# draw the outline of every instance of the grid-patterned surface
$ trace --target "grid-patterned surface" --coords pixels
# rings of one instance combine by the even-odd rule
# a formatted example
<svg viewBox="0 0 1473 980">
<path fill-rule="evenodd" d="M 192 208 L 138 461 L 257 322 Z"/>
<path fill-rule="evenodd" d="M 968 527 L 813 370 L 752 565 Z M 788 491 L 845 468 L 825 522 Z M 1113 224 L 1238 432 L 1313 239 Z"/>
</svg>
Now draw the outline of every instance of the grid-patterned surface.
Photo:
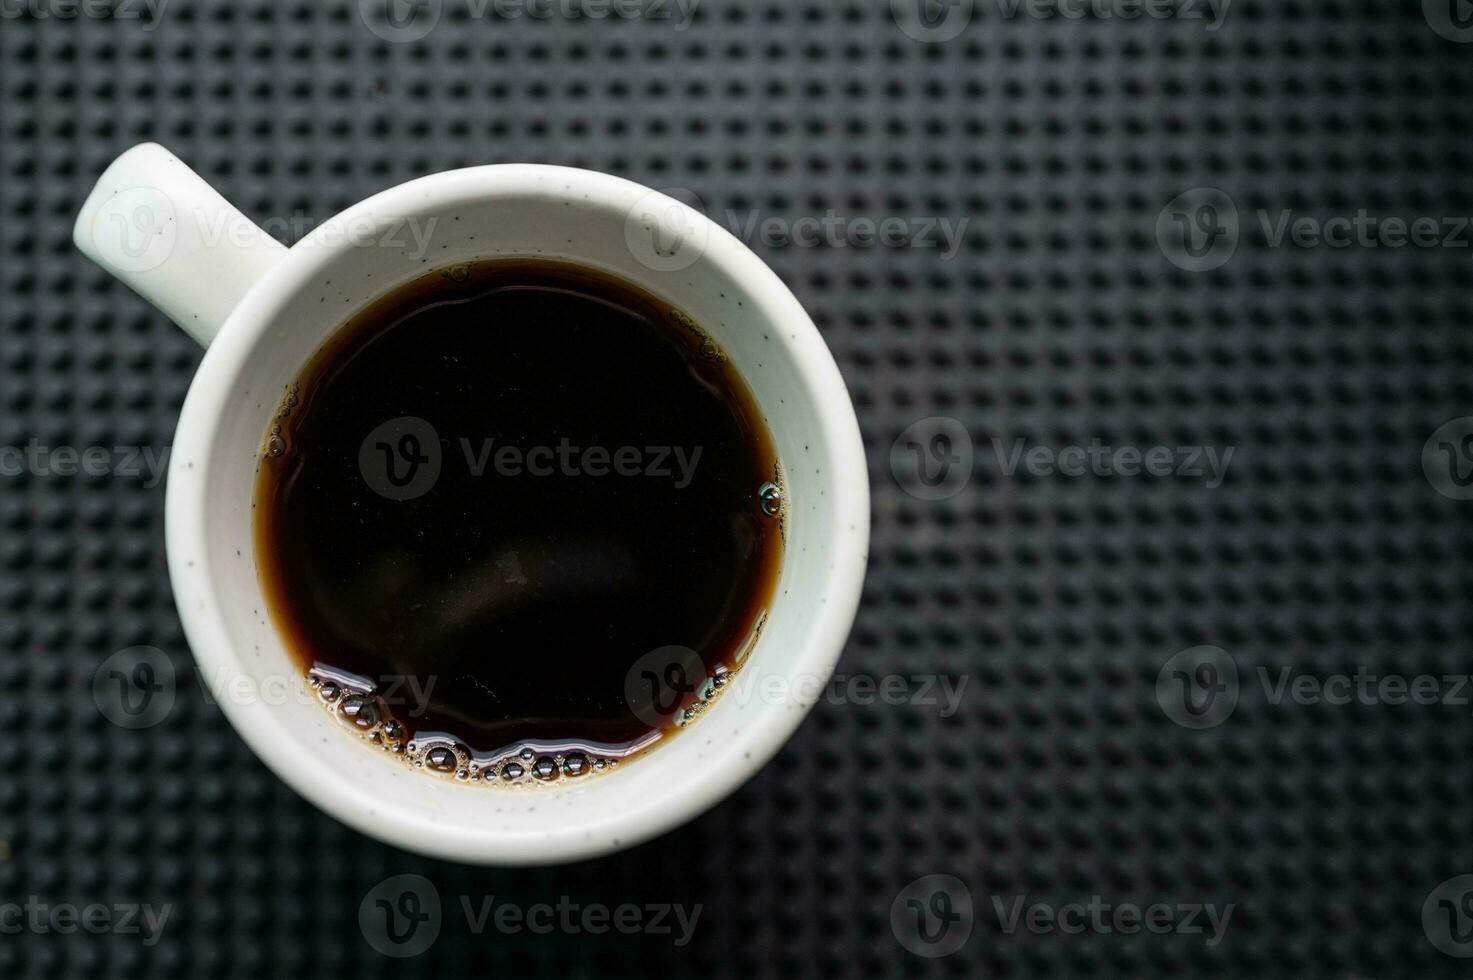
<svg viewBox="0 0 1473 980">
<path fill-rule="evenodd" d="M 1473 873 L 1473 695 L 1449 676 L 1473 673 L 1469 502 L 1446 467 L 1473 425 L 1435 428 L 1473 413 L 1470 276 L 1473 53 L 1466 2 L 1236 0 L 1216 30 L 1200 20 L 1103 17 L 1132 3 L 1063 3 L 1089 17 L 1045 17 L 1027 0 L 919 4 L 701 1 L 685 30 L 668 20 L 532 16 L 465 0 L 429 3 L 442 20 L 419 40 L 382 40 L 356 2 L 168 2 L 116 1 L 105 19 L 92 6 L 37 0 L 0 9 L 0 447 L 108 448 L 101 472 L 72 474 L 58 455 L 0 459 L 0 705 L 11 736 L 0 750 L 0 904 L 171 906 L 161 936 L 67 934 L 0 912 L 0 977 L 756 976 L 1467 976 L 1473 901 L 1458 876 Z M 279 785 L 200 694 L 164 573 L 161 489 L 111 447 L 166 448 L 198 353 L 189 339 L 71 250 L 70 221 L 95 177 L 117 152 L 142 139 L 160 140 L 287 239 L 369 193 L 429 171 L 489 162 L 534 161 L 583 166 L 692 192 L 776 268 L 816 317 L 852 389 L 870 456 L 876 516 L 866 600 L 840 670 L 852 677 L 939 675 L 966 686 L 955 714 L 938 705 L 823 703 L 774 765 L 706 817 L 644 848 L 583 866 L 527 871 L 468 869 L 409 857 L 348 832 Z M 694 937 L 474 932 L 461 905 L 701 903 Z M 398 873 L 425 875 L 444 905 L 439 941 L 413 961 L 381 957 L 358 926 L 364 896 Z M 176 705 L 158 725 L 126 731 L 97 708 L 93 674 L 119 649 L 159 647 L 179 674 Z M 1169 935 L 1130 935 L 1098 923 L 1155 904 Z M 1435 676 L 1437 705 L 1401 703 L 1382 680 Z M 1180 675 L 1223 689 L 1204 715 L 1174 703 Z M 1144 476 L 1108 449 L 1171 451 L 1170 473 Z M 1184 466 L 1193 447 L 1231 456 L 1221 484 Z M 1393 219 L 1435 218 L 1438 233 L 1398 249 Z M 917 483 L 906 430 L 915 424 L 938 489 Z M 893 219 L 889 244 L 869 245 L 863 219 Z M 1221 936 L 1189 904 L 1232 914 Z M 1312 241 L 1313 229 L 1350 235 L 1348 248 Z"/>
</svg>

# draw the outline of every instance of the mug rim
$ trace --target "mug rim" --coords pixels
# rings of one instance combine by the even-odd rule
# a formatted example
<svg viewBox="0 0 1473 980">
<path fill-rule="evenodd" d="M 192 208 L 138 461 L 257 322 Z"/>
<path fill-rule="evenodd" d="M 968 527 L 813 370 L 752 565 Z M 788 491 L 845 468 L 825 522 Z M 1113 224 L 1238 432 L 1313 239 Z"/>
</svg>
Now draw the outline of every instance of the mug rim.
<svg viewBox="0 0 1473 980">
<path fill-rule="evenodd" d="M 580 827 L 551 827 L 533 842 L 487 827 L 420 823 L 388 803 L 361 798 L 316 756 L 296 751 L 298 741 L 263 708 L 235 703 L 222 688 L 244 656 L 224 623 L 217 582 L 224 569 L 211 571 L 202 546 L 210 516 L 209 473 L 219 454 L 214 438 L 230 407 L 236 379 L 289 300 L 315 285 L 324 268 L 344 251 L 360 247 L 347 240 L 329 240 L 328 222 L 311 231 L 247 292 L 207 349 L 181 410 L 170 462 L 166 498 L 166 552 L 178 610 L 194 658 L 230 724 L 271 771 L 318 808 L 368 836 L 414 852 L 453 861 L 508 865 L 557 863 L 584 859 L 633 846 L 685 823 L 734 792 L 781 750 L 816 701 L 816 695 L 790 711 L 770 713 L 754 730 L 739 733 L 745 751 L 736 762 L 683 777 L 681 794 L 601 816 L 599 834 L 586 836 Z M 699 262 L 714 264 L 768 305 L 767 317 L 786 329 L 777 332 L 804 386 L 813 393 L 815 420 L 824 433 L 842 497 L 834 502 L 834 514 L 828 536 L 833 545 L 833 569 L 825 585 L 828 601 L 811 610 L 812 641 L 782 663 L 783 675 L 830 678 L 847 639 L 859 604 L 867 558 L 870 509 L 867 462 L 853 406 L 833 356 L 806 311 L 774 271 L 724 228 L 699 211 L 691 210 L 708 234 Z M 348 223 L 464 201 L 545 191 L 550 180 L 604 204 L 653 193 L 644 185 L 600 172 L 540 164 L 498 164 L 447 171 L 412 180 L 371 196 L 341 212 L 335 220 Z M 657 753 L 639 764 L 658 765 Z"/>
</svg>

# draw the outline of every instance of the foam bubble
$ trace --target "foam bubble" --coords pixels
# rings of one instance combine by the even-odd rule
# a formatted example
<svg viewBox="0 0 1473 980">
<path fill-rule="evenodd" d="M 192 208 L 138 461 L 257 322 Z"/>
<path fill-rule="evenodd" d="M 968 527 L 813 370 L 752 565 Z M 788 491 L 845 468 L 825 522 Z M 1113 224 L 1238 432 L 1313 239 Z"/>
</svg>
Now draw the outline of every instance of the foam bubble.
<svg viewBox="0 0 1473 980">
<path fill-rule="evenodd" d="M 459 781 L 530 786 L 551 784 L 563 777 L 573 778 L 611 771 L 619 760 L 582 745 L 515 745 L 492 755 L 479 755 L 441 732 L 413 732 L 407 723 L 396 716 L 370 678 L 314 671 L 307 679 L 330 714 L 375 745 L 427 773 L 442 774 Z"/>
</svg>

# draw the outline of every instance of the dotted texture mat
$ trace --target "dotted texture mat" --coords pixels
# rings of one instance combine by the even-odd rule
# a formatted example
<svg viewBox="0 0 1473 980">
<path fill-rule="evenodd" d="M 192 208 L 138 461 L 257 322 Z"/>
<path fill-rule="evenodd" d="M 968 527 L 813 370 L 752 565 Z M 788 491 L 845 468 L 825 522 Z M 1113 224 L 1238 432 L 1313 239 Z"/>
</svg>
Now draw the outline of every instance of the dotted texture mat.
<svg viewBox="0 0 1473 980">
<path fill-rule="evenodd" d="M 712 217 L 738 227 L 813 313 L 852 390 L 869 455 L 875 515 L 864 605 L 839 670 L 849 677 L 938 675 L 967 683 L 958 707 L 827 697 L 776 761 L 725 803 L 683 829 L 625 854 L 568 868 L 504 871 L 430 862 L 361 838 L 300 800 L 257 762 L 202 692 L 172 604 L 163 553 L 163 489 L 143 474 L 7 470 L 0 487 L 0 903 L 170 905 L 161 937 L 0 927 L 0 977 L 1338 977 L 1467 977 L 1473 902 L 1455 880 L 1473 872 L 1473 708 L 1446 677 L 1473 673 L 1471 503 L 1422 465 L 1461 453 L 1472 424 L 1428 445 L 1439 425 L 1473 414 L 1473 239 L 1398 248 L 1275 239 L 1282 218 L 1435 217 L 1445 238 L 1473 211 L 1473 54 L 1457 3 L 1237 0 L 1216 30 L 1190 18 L 1043 17 L 1028 3 L 916 4 L 701 1 L 688 28 L 655 19 L 480 16 L 470 0 L 442 0 L 440 23 L 419 40 L 383 40 L 355 2 L 237 2 L 104 5 L 114 17 L 38 0 L 0 15 L 0 446 L 166 447 L 200 351 L 183 333 L 72 250 L 70 224 L 93 180 L 118 152 L 145 138 L 162 142 L 286 240 L 370 193 L 433 170 L 527 160 L 587 167 L 697 194 Z M 703 906 L 693 937 L 474 932 L 462 908 L 496 902 Z M 110 654 L 139 644 L 163 649 L 178 672 L 178 703 L 159 725 L 128 732 L 98 711 L 92 677 Z M 438 941 L 413 960 L 383 957 L 360 929 L 359 908 L 383 879 L 422 874 L 444 904 Z M 1018 440 L 1065 465 L 1066 447 L 1233 449 L 1225 478 L 1131 474 L 1124 459 L 1076 477 L 1012 455 Z M 1274 687 L 1286 669 L 1319 685 L 1340 674 L 1438 678 L 1439 704 L 1397 704 L 1383 693 L 1336 705 Z M 1110 909 L 1168 907 L 1169 935 L 1099 927 L 1065 910 L 1094 902 Z M 935 490 L 894 474 L 971 446 L 971 469 Z M 1208 697 L 1236 669 L 1228 718 L 1171 704 L 1182 677 Z M 896 439 L 918 421 L 956 419 L 962 440 L 916 440 Z M 869 244 L 861 219 L 900 218 L 907 241 Z M 1233 910 L 1225 930 L 1184 921 L 1191 905 Z M 796 218 L 829 218 L 828 230 L 784 240 Z"/>
</svg>

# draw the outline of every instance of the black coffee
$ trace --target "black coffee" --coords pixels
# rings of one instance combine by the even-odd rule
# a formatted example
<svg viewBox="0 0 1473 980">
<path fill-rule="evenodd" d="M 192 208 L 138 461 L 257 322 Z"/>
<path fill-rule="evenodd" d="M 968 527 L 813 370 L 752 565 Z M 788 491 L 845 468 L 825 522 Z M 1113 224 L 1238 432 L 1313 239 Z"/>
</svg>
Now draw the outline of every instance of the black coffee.
<svg viewBox="0 0 1473 980">
<path fill-rule="evenodd" d="M 562 778 L 606 768 L 653 743 L 699 712 L 738 666 L 770 603 L 781 558 L 780 481 L 773 444 L 751 393 L 717 346 L 693 320 L 629 283 L 566 263 L 497 259 L 441 270 L 394 291 L 357 316 L 316 356 L 283 401 L 259 469 L 255 522 L 260 571 L 273 616 L 325 706 L 374 743 L 423 767 L 496 783 Z"/>
</svg>

